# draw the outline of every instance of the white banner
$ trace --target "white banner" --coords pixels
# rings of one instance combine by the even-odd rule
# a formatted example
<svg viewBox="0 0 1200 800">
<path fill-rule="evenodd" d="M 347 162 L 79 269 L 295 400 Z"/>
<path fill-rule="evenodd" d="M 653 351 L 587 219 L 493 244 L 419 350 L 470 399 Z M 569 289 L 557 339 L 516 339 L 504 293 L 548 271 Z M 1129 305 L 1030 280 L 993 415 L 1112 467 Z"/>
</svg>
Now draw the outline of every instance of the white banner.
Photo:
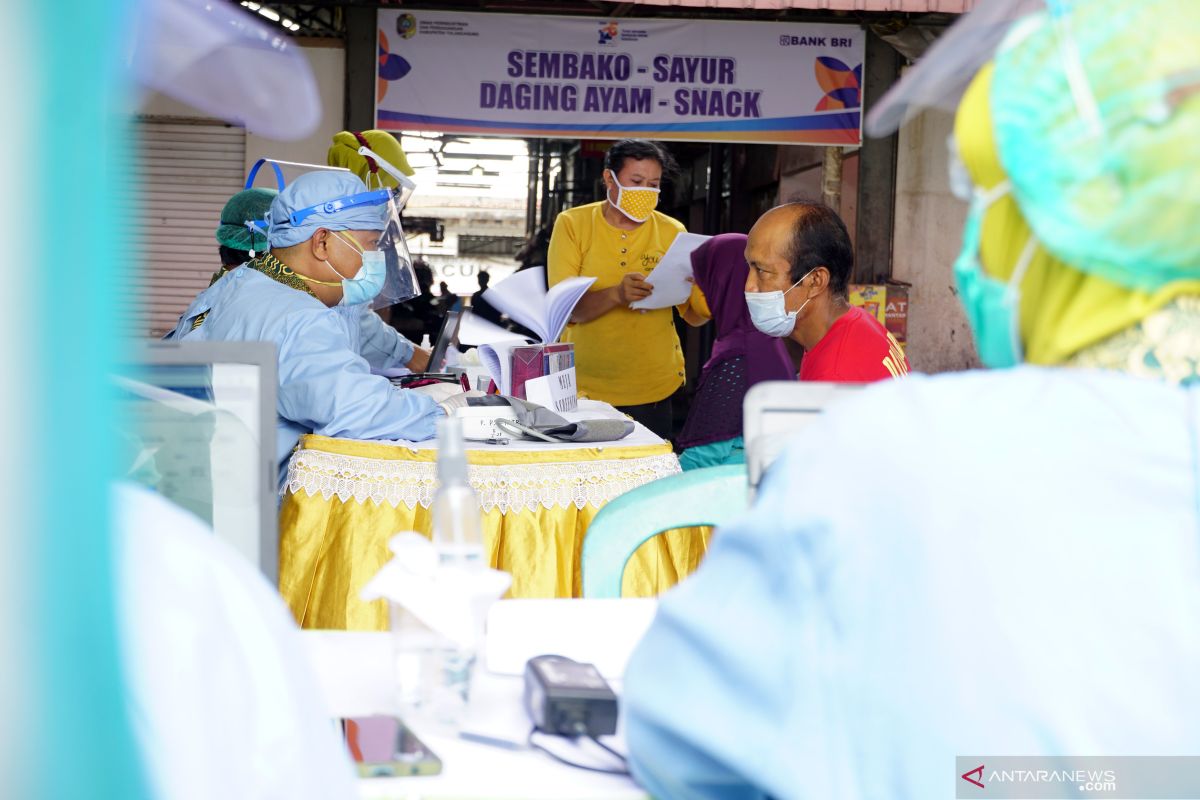
<svg viewBox="0 0 1200 800">
<path fill-rule="evenodd" d="M 614 139 L 628 137 L 706 141 L 856 145 L 860 143 L 861 82 L 865 34 L 857 25 L 624 18 L 614 19 L 423 11 L 380 10 L 376 126 L 388 130 L 422 130 L 534 137 Z"/>
</svg>

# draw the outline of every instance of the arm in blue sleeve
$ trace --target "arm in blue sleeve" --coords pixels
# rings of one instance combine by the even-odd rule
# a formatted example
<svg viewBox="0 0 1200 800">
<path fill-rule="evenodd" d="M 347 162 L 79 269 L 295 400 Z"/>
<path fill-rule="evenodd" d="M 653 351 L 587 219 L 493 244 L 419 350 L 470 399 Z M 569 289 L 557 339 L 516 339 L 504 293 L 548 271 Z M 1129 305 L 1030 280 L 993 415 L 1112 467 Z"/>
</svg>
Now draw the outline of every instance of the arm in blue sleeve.
<svg viewBox="0 0 1200 800">
<path fill-rule="evenodd" d="M 664 598 L 655 620 L 635 652 L 626 672 L 624 690 L 626 733 L 634 778 L 655 797 L 734 799 L 797 795 L 802 781 L 808 797 L 836 797 L 821 792 L 824 777 L 840 770 L 820 762 L 831 752 L 822 741 L 839 717 L 826 708 L 823 669 L 804 663 L 805 655 L 828 634 L 811 605 L 820 595 L 821 557 L 814 560 L 812 543 L 801 530 L 782 531 L 790 514 L 785 494 L 760 498 L 760 505 L 737 525 L 719 531 L 700 570 Z"/>
<path fill-rule="evenodd" d="M 388 325 L 384 323 L 380 316 L 365 305 L 361 321 L 361 334 L 360 355 L 369 363 L 370 367 L 376 370 L 395 367 L 404 367 L 411 361 L 414 351 L 414 344 Z"/>
<path fill-rule="evenodd" d="M 386 379 L 372 374 L 366 360 L 350 350 L 345 334 L 332 317 L 321 311 L 293 315 L 288 319 L 279 354 L 279 408 L 282 415 L 322 435 L 347 438 L 424 440 L 435 436 L 435 419 L 443 413 L 432 399 L 417 393 L 396 388 Z"/>
</svg>

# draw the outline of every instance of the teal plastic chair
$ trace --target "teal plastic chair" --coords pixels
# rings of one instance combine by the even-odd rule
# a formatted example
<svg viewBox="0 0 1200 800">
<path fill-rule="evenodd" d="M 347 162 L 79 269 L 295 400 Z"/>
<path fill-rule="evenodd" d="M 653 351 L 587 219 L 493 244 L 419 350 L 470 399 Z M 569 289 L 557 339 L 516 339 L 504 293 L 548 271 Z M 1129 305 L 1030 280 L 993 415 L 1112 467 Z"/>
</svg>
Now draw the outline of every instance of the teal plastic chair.
<svg viewBox="0 0 1200 800">
<path fill-rule="evenodd" d="M 638 547 L 656 535 L 676 528 L 724 525 L 746 510 L 748 503 L 747 473 L 744 463 L 691 470 L 651 482 L 617 497 L 602 508 L 590 524 L 583 542 L 581 565 L 584 598 L 618 598 L 621 594 L 623 574 L 628 561 Z"/>
</svg>

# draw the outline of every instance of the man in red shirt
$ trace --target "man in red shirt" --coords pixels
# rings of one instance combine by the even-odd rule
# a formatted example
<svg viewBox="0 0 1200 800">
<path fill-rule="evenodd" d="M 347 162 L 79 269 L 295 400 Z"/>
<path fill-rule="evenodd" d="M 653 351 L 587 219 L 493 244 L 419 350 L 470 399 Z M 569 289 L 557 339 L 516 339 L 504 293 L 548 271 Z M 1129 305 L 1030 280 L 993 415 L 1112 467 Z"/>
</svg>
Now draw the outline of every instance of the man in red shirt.
<svg viewBox="0 0 1200 800">
<path fill-rule="evenodd" d="M 844 222 L 830 208 L 819 204 L 797 202 L 776 207 L 762 216 L 751 229 L 745 253 L 750 269 L 744 290 L 752 321 L 759 330 L 768 335 L 790 338 L 805 350 L 798 378 L 805 381 L 868 382 L 907 375 L 910 367 L 898 343 L 874 317 L 848 303 L 848 284 L 853 264 L 853 252 Z"/>
</svg>

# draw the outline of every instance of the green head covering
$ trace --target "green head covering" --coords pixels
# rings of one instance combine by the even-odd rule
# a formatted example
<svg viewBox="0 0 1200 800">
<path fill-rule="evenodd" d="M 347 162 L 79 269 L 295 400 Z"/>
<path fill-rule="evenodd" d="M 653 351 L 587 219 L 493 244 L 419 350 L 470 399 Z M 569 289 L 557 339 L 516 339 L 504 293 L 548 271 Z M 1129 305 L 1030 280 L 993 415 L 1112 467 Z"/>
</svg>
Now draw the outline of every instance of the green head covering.
<svg viewBox="0 0 1200 800">
<path fill-rule="evenodd" d="M 997 149 L 1023 215 L 1046 250 L 1069 265 L 1130 290 L 1154 291 L 1175 282 L 1200 280 L 1200 38 L 1200 3 L 1195 0 L 1058 0 L 1048 12 L 1032 15 L 1018 23 L 997 55 L 990 94 Z"/>
<path fill-rule="evenodd" d="M 220 224 L 215 233 L 218 244 L 240 251 L 259 250 L 267 250 L 266 225 L 262 225 L 261 232 L 253 233 L 246 223 L 250 221 L 260 221 L 264 219 L 271 204 L 278 192 L 272 189 L 252 188 L 237 193 L 228 200 L 221 213 Z"/>
</svg>

